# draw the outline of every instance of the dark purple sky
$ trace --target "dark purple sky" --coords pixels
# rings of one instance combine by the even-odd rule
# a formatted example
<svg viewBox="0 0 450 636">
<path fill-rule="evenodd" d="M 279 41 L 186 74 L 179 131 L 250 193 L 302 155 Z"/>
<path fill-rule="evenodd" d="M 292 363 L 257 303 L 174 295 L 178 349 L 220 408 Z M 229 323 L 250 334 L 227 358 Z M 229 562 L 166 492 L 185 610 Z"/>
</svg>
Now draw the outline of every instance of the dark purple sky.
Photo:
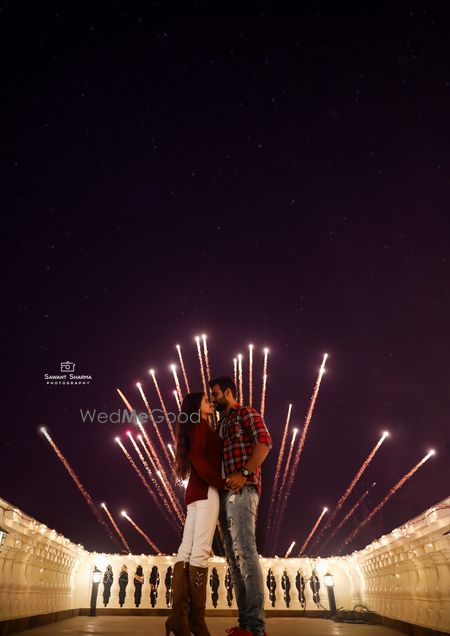
<svg viewBox="0 0 450 636">
<path fill-rule="evenodd" d="M 293 539 L 301 544 L 324 505 L 333 506 L 385 428 L 392 432 L 349 504 L 377 480 L 360 520 L 432 446 L 438 453 L 356 539 L 351 548 L 358 549 L 449 495 L 449 161 L 449 13 L 394 4 L 389 14 L 367 14 L 363 4 L 349 3 L 347 16 L 330 15 L 320 2 L 310 3 L 303 15 L 283 17 L 269 15 L 204 17 L 196 4 L 190 16 L 166 19 L 116 1 L 99 10 L 48 3 L 43 6 L 5 2 L 0 13 L 3 69 L 1 87 L 3 166 L 1 173 L 4 346 L 0 496 L 90 549 L 115 550 L 37 428 L 45 423 L 95 501 L 106 501 L 114 515 L 124 507 L 165 551 L 175 551 L 179 539 L 154 513 L 150 499 L 112 440 L 124 427 L 82 423 L 79 408 L 113 410 L 122 407 L 114 388 L 119 385 L 138 404 L 134 382 L 147 381 L 147 368 L 154 366 L 166 394 L 173 388 L 168 364 L 176 360 L 175 343 L 183 344 L 191 377 L 197 372 L 193 336 L 207 332 L 214 374 L 231 371 L 233 356 L 250 342 L 271 348 L 267 420 L 276 445 L 265 466 L 259 537 L 262 544 L 270 487 L 288 402 L 294 402 L 293 422 L 301 426 L 324 350 L 331 356 L 276 552 L 283 554 Z M 46 387 L 42 374 L 56 372 L 62 360 L 74 360 L 78 371 L 93 374 L 90 387 Z M 122 523 L 134 552 L 145 551 L 145 543 Z M 329 547 L 332 552 L 352 528 L 351 522 Z"/>
</svg>

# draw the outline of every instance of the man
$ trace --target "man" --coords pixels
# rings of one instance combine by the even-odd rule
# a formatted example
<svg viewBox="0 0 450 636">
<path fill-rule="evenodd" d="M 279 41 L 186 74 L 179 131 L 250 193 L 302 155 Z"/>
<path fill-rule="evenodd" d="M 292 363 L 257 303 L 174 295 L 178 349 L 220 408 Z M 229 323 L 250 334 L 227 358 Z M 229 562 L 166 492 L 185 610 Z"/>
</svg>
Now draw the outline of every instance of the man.
<svg viewBox="0 0 450 636">
<path fill-rule="evenodd" d="M 236 402 L 236 386 L 231 378 L 223 376 L 210 380 L 212 403 L 221 414 L 219 425 L 219 434 L 223 439 L 224 444 L 223 457 L 223 476 L 227 478 L 227 486 L 229 490 L 222 491 L 219 519 L 225 543 L 226 554 L 230 565 L 239 613 L 239 626 L 227 631 L 234 636 L 265 636 L 264 585 L 256 544 L 255 533 L 256 516 L 261 490 L 261 466 L 272 446 L 271 437 L 260 414 L 253 408 L 241 405 Z"/>
</svg>

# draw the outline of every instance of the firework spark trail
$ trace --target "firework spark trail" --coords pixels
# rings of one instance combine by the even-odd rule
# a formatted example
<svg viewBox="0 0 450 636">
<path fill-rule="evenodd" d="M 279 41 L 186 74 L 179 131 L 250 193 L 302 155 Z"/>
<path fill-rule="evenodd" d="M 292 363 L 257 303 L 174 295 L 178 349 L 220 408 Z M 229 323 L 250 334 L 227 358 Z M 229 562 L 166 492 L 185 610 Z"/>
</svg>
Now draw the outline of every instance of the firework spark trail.
<svg viewBox="0 0 450 636">
<path fill-rule="evenodd" d="M 356 536 L 371 520 L 396 493 L 421 467 L 429 458 L 435 454 L 435 450 L 430 450 L 426 456 L 424 457 L 406 474 L 394 485 L 380 502 L 364 519 L 352 532 L 345 540 L 338 549 L 338 554 L 347 545 L 352 542 Z"/>
<path fill-rule="evenodd" d="M 183 398 L 180 384 L 177 373 L 176 366 L 175 364 L 172 364 L 171 367 L 175 383 L 176 389 L 176 391 L 178 398 L 177 402 L 181 403 Z"/>
<path fill-rule="evenodd" d="M 173 429 L 172 424 L 168 415 L 167 409 L 162 396 L 159 385 L 157 381 L 155 372 L 152 368 L 149 372 L 152 377 L 161 405 L 165 419 L 167 423 L 168 427 L 173 443 L 175 443 L 175 437 Z M 165 450 L 165 445 L 164 448 Z"/>
<path fill-rule="evenodd" d="M 200 344 L 200 337 L 196 335 L 195 339 L 197 350 L 199 362 L 201 376 L 204 394 L 208 396 L 207 389 L 207 385 L 204 366 L 201 349 Z"/>
<path fill-rule="evenodd" d="M 153 414 L 146 396 L 143 390 L 140 381 L 136 384 L 143 400 L 151 421 L 154 427 L 159 441 L 165 455 L 167 461 L 170 466 L 170 459 L 167 453 L 166 447 L 161 435 L 158 427 L 154 419 Z M 124 402 L 128 409 L 131 414 L 134 414 L 134 418 L 136 423 L 140 429 L 144 436 L 149 446 L 153 448 L 153 446 L 147 434 L 135 412 L 131 405 L 128 401 L 125 396 L 121 390 L 117 388 L 118 393 Z M 157 456 L 156 450 L 154 450 L 154 454 Z"/>
<path fill-rule="evenodd" d="M 386 431 L 385 431 L 357 472 L 349 485 L 339 500 L 330 517 L 327 522 L 322 528 L 317 537 L 315 542 L 318 543 L 323 535 L 330 527 L 337 515 L 348 498 L 363 474 L 371 462 L 384 441 L 390 434 Z"/>
<path fill-rule="evenodd" d="M 208 382 L 210 381 L 211 377 L 209 361 L 209 354 L 207 344 L 207 338 L 205 334 L 203 334 L 202 337 L 203 348 L 204 360 L 205 358 L 206 375 Z"/>
<path fill-rule="evenodd" d="M 81 482 L 65 457 L 50 435 L 45 427 L 41 427 L 40 431 L 41 431 L 51 446 L 57 456 L 64 466 L 68 473 L 83 496 L 97 520 L 107 532 L 109 537 L 114 540 L 109 527 L 102 518 L 93 500 Z"/>
<path fill-rule="evenodd" d="M 296 543 L 297 542 L 293 541 L 292 542 L 287 551 L 284 557 L 284 558 L 288 558 L 292 551 Z"/>
<path fill-rule="evenodd" d="M 121 398 L 125 404 L 130 413 L 133 412 L 133 409 L 131 405 L 126 398 L 122 391 L 118 388 L 116 389 L 119 394 Z M 139 387 L 139 384 L 138 385 Z"/>
<path fill-rule="evenodd" d="M 167 445 L 170 452 L 172 456 L 173 460 L 175 460 L 175 456 L 172 445 L 170 444 Z"/>
<path fill-rule="evenodd" d="M 253 403 L 253 347 L 254 349 L 253 344 L 249 344 L 249 406 L 252 407 Z"/>
<path fill-rule="evenodd" d="M 292 436 L 288 454 L 286 464 L 283 472 L 283 476 L 280 487 L 277 494 L 277 499 L 274 505 L 273 518 L 278 521 L 279 510 L 282 500 L 289 471 L 292 458 L 295 441 L 296 437 L 298 433 L 298 429 L 294 427 Z M 268 526 L 267 541 L 269 542 L 271 538 L 270 530 Z M 275 525 L 271 527 L 275 532 L 277 526 Z"/>
<path fill-rule="evenodd" d="M 173 511 L 168 502 L 157 481 L 154 477 L 150 468 L 136 442 L 133 437 L 132 433 L 127 430 L 127 434 L 140 460 L 147 472 L 152 484 L 169 514 L 169 515 L 173 515 Z M 152 461 L 151 462 L 153 467 L 155 471 L 157 470 Z M 143 439 L 140 435 L 142 442 L 143 444 Z M 150 461 L 151 459 L 149 454 Z"/>
<path fill-rule="evenodd" d="M 125 538 L 114 519 L 111 514 L 105 503 L 102 503 L 101 506 L 104 510 L 117 534 L 125 549 L 131 554 L 131 550 Z"/>
<path fill-rule="evenodd" d="M 177 406 L 178 410 L 181 411 L 181 404 L 179 399 L 178 394 L 176 390 L 173 391 L 174 396 Z"/>
<path fill-rule="evenodd" d="M 144 537 L 144 538 L 147 542 L 152 548 L 155 552 L 156 554 L 160 554 L 160 550 L 144 531 L 133 521 L 125 511 L 122 511 L 122 516 L 127 519 L 139 534 Z"/>
<path fill-rule="evenodd" d="M 309 407 L 307 412 L 298 447 L 295 456 L 293 465 L 281 503 L 281 507 L 277 519 L 277 523 L 274 532 L 274 543 L 277 540 L 280 526 L 284 515 L 287 503 L 294 481 L 297 469 L 305 443 L 306 438 L 312 418 L 320 387 L 322 378 L 325 371 L 325 367 L 328 356 L 328 354 L 324 354 L 322 362 L 314 388 Z"/>
<path fill-rule="evenodd" d="M 178 354 L 180 362 L 180 364 L 183 376 L 186 387 L 186 389 L 188 393 L 190 392 L 190 388 L 184 363 L 181 351 L 181 349 L 180 345 L 176 345 L 176 347 Z"/>
<path fill-rule="evenodd" d="M 272 515 L 276 497 L 279 496 L 277 489 L 280 476 L 280 472 L 284 454 L 288 431 L 292 408 L 292 404 L 289 404 L 288 411 L 283 434 L 280 450 L 278 456 L 273 486 L 272 489 L 267 522 L 267 529 L 265 549 L 266 550 L 271 529 L 272 523 Z"/>
<path fill-rule="evenodd" d="M 172 521 L 161 504 L 158 498 L 154 492 L 150 487 L 145 477 L 130 455 L 127 450 L 122 443 L 119 437 L 116 437 L 115 440 L 121 449 L 138 476 L 148 493 L 164 516 L 170 525 L 172 525 Z"/>
<path fill-rule="evenodd" d="M 321 550 L 324 550 L 327 545 L 334 537 L 348 520 L 356 511 L 360 506 L 364 500 L 368 495 L 371 489 L 367 489 L 350 510 L 341 521 L 338 525 L 326 539 L 321 547 Z M 374 483 L 372 487 L 376 484 Z"/>
<path fill-rule="evenodd" d="M 243 358 L 242 354 L 238 354 L 238 371 L 239 393 L 239 399 L 238 401 L 243 404 L 244 400 L 243 385 L 243 373 L 242 358 Z"/>
<path fill-rule="evenodd" d="M 325 507 L 317 519 L 310 533 L 306 539 L 298 555 L 299 557 L 303 555 L 308 544 L 315 533 L 323 517 L 326 513 L 328 509 Z"/>
<path fill-rule="evenodd" d="M 238 388 L 238 384 L 237 367 L 237 358 L 235 358 L 233 359 L 234 375 L 234 383 L 236 387 L 237 388 Z"/>
<path fill-rule="evenodd" d="M 264 350 L 263 377 L 261 396 L 261 400 L 260 413 L 263 418 L 264 416 L 265 408 L 266 394 L 267 380 L 268 356 L 269 350 L 267 347 Z"/>
<path fill-rule="evenodd" d="M 139 435 L 138 438 L 151 464 L 153 469 L 158 476 L 163 475 L 165 476 L 165 480 L 161 480 L 165 491 L 168 498 L 172 504 L 175 510 L 178 517 L 183 524 L 184 521 L 184 516 L 181 509 L 179 501 L 172 488 L 171 484 L 166 475 L 159 462 L 155 462 L 152 456 L 148 447 L 144 441 L 143 435 Z"/>
</svg>

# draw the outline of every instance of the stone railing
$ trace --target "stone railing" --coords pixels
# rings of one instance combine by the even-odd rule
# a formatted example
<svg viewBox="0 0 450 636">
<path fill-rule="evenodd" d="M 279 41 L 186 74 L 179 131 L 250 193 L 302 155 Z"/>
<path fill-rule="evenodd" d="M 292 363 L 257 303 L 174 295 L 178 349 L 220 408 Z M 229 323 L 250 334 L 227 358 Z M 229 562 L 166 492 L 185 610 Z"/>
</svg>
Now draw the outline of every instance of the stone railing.
<svg viewBox="0 0 450 636">
<path fill-rule="evenodd" d="M 266 583 L 270 577 L 275 594 L 271 596 L 266 585 L 266 610 L 291 610 L 328 609 L 328 599 L 323 577 L 326 572 L 333 574 L 337 608 L 351 609 L 357 604 L 363 605 L 383 616 L 450 633 L 450 536 L 444 533 L 450 529 L 450 497 L 439 504 L 358 552 L 348 556 L 324 559 L 290 558 L 261 558 L 261 565 Z M 90 602 L 92 572 L 95 566 L 103 572 L 111 564 L 114 576 L 108 608 L 119 608 L 119 574 L 123 565 L 127 566 L 129 578 L 123 609 L 135 608 L 133 576 L 138 565 L 142 566 L 145 578 L 140 608 L 167 609 L 170 603 L 170 568 L 174 562 L 174 556 L 123 555 L 90 553 L 0 499 L 0 530 L 6 530 L 0 552 L 0 620 L 88 607 Z M 235 600 L 226 595 L 227 564 L 223 558 L 212 557 L 209 566 L 210 584 L 207 603 L 208 609 L 235 609 Z M 313 596 L 311 575 L 317 575 L 320 586 L 318 598 Z M 303 599 L 296 586 L 301 575 L 305 584 Z M 103 583 L 99 584 L 98 607 L 103 607 Z M 290 602 L 285 597 L 285 587 L 289 588 Z M 212 574 L 215 581 L 215 595 L 211 586 Z M 154 585 L 150 585 L 150 574 Z"/>
</svg>

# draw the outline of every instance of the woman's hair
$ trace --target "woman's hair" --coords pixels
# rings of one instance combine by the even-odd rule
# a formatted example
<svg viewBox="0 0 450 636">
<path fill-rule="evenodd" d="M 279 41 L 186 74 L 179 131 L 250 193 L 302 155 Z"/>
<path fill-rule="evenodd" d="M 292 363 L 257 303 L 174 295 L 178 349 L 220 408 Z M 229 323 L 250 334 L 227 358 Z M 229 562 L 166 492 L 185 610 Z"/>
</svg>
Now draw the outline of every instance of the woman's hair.
<svg viewBox="0 0 450 636">
<path fill-rule="evenodd" d="M 190 471 L 190 461 L 188 457 L 190 448 L 189 431 L 189 427 L 191 424 L 191 416 L 195 413 L 199 413 L 203 396 L 203 392 L 194 392 L 186 395 L 183 400 L 180 414 L 178 418 L 176 437 L 175 468 L 176 472 L 181 479 L 186 479 Z"/>
<path fill-rule="evenodd" d="M 143 570 L 142 566 L 138 565 L 136 569 L 136 573 L 134 573 L 138 576 L 143 576 Z"/>
</svg>

